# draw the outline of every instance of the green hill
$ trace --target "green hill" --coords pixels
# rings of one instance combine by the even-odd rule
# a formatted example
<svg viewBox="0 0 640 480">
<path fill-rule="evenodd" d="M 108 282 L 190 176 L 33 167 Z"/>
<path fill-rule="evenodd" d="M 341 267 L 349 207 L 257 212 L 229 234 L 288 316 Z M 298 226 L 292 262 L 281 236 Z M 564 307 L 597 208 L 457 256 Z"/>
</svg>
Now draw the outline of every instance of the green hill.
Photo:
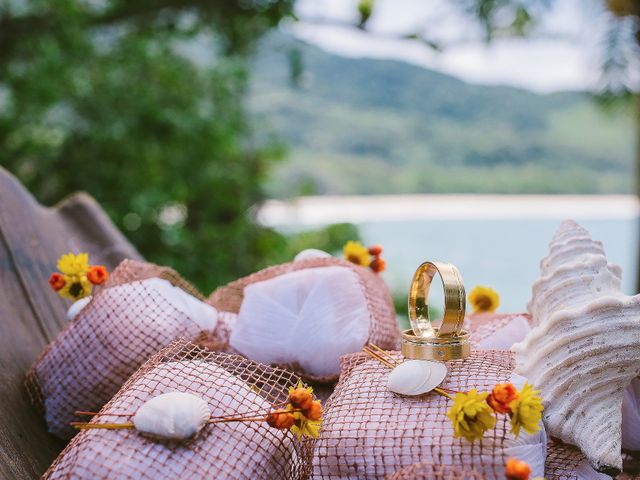
<svg viewBox="0 0 640 480">
<path fill-rule="evenodd" d="M 331 54 L 281 34 L 274 34 L 263 43 L 254 61 L 251 106 L 289 145 L 288 157 L 276 169 L 269 184 L 270 193 L 277 197 L 314 193 L 353 194 L 474 192 L 501 193 L 624 193 L 632 191 L 634 128 L 631 114 L 626 111 L 604 112 L 585 94 L 572 92 L 541 95 L 512 87 L 471 85 L 456 78 L 398 61 L 345 58 Z M 301 53 L 303 71 L 299 87 L 292 86 L 288 52 L 293 48 Z"/>
</svg>

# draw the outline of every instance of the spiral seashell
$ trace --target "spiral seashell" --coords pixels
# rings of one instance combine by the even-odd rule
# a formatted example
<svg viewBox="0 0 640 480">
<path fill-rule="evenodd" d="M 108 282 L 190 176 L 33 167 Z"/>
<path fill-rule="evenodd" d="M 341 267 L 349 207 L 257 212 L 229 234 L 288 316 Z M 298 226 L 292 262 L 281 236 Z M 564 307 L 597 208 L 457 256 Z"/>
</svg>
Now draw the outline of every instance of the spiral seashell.
<svg viewBox="0 0 640 480">
<path fill-rule="evenodd" d="M 548 256 L 541 261 L 541 277 L 533 283 L 532 298 L 528 306 L 533 319 L 534 327 L 521 342 L 511 347 L 516 353 L 516 372 L 528 378 L 541 392 L 544 402 L 543 420 L 550 435 L 579 447 L 597 471 L 611 474 L 622 470 L 621 442 L 622 404 L 625 389 L 640 372 L 640 296 L 626 296 L 621 291 L 621 268 L 608 262 L 601 243 L 592 240 L 587 231 L 572 221 L 564 221 L 552 239 Z"/>
<path fill-rule="evenodd" d="M 181 392 L 169 392 L 152 398 L 143 404 L 138 410 L 133 418 L 133 424 L 138 432 L 155 437 L 174 440 L 184 440 L 195 436 L 204 426 L 211 416 L 211 412 L 206 401 L 195 395 Z"/>
</svg>

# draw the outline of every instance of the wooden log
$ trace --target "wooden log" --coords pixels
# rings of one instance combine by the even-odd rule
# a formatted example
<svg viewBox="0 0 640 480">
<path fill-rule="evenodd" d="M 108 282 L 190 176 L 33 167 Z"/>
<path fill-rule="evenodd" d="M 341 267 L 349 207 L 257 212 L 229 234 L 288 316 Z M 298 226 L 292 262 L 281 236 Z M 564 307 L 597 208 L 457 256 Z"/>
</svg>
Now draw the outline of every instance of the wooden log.
<svg viewBox="0 0 640 480">
<path fill-rule="evenodd" d="M 57 335 L 66 322 L 66 311 L 70 303 L 53 292 L 48 285 L 48 277 L 56 268 L 56 260 L 62 253 L 88 251 L 92 263 L 105 265 L 110 271 L 124 258 L 143 259 L 140 255 L 111 222 L 95 200 L 85 193 L 74 194 L 53 208 L 42 207 L 10 173 L 0 167 L 0 385 L 0 478 L 23 479 L 39 478 L 65 444 L 46 432 L 45 422 L 30 404 L 23 383 L 25 373 L 44 347 Z"/>
</svg>

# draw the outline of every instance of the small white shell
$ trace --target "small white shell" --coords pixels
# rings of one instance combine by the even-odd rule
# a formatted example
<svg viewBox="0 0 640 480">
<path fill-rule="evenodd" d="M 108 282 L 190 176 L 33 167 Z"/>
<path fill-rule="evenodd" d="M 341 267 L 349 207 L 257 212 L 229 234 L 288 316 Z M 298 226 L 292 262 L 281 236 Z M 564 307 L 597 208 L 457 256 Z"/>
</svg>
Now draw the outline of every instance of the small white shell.
<svg viewBox="0 0 640 480">
<path fill-rule="evenodd" d="M 70 306 L 67 312 L 67 320 L 69 321 L 73 320 L 78 313 L 92 300 L 92 296 L 87 296 L 76 301 Z"/>
<path fill-rule="evenodd" d="M 445 364 L 440 362 L 425 360 L 410 360 L 402 363 L 393 369 L 388 378 L 388 389 L 396 394 L 411 396 L 424 394 L 432 390 L 442 383 L 447 374 L 447 368 Z"/>
<path fill-rule="evenodd" d="M 294 261 L 299 261 L 317 258 L 328 258 L 332 256 L 328 253 L 318 249 L 305 249 L 300 252 L 294 257 Z"/>
<path fill-rule="evenodd" d="M 133 419 L 134 426 L 139 432 L 161 438 L 183 440 L 196 435 L 203 427 L 211 416 L 211 412 L 206 402 L 199 397 L 192 394 L 180 392 L 170 392 L 154 397 L 143 404 L 136 413 Z"/>
</svg>

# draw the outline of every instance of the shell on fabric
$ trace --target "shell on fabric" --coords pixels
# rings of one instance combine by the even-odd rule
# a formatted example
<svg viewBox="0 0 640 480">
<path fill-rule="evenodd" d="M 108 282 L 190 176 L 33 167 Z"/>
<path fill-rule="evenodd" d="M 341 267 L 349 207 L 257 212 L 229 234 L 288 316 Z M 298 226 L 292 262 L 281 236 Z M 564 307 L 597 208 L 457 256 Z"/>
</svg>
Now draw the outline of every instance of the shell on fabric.
<svg viewBox="0 0 640 480">
<path fill-rule="evenodd" d="M 544 402 L 543 419 L 549 434 L 580 448 L 596 470 L 610 474 L 622 469 L 621 446 L 622 403 L 625 389 L 640 372 L 640 296 L 626 296 L 620 290 L 621 268 L 608 262 L 601 243 L 592 240 L 587 231 L 572 221 L 564 221 L 552 239 L 549 254 L 541 261 L 541 277 L 533 284 L 532 298 L 528 306 L 534 326 L 522 341 L 511 348 L 516 354 L 516 372 L 527 377 L 541 392 Z"/>
<path fill-rule="evenodd" d="M 204 426 L 212 414 L 207 403 L 201 398 L 192 394 L 181 392 L 169 392 L 152 398 L 140 406 L 132 420 L 137 431 L 144 434 L 165 439 L 184 440 L 195 436 Z"/>
<path fill-rule="evenodd" d="M 73 320 L 76 316 L 85 306 L 89 304 L 92 299 L 92 296 L 87 296 L 76 301 L 68 308 L 67 313 L 67 320 L 69 321 Z"/>
<path fill-rule="evenodd" d="M 306 249 L 301 251 L 294 257 L 294 261 L 301 261 L 310 259 L 323 258 L 328 258 L 332 255 L 322 250 L 316 249 L 310 248 L 312 249 Z"/>
<path fill-rule="evenodd" d="M 447 374 L 447 368 L 445 363 L 427 360 L 408 360 L 395 367 L 389 375 L 387 385 L 389 390 L 397 394 L 410 396 L 421 395 L 429 392 L 441 384 Z"/>
</svg>

